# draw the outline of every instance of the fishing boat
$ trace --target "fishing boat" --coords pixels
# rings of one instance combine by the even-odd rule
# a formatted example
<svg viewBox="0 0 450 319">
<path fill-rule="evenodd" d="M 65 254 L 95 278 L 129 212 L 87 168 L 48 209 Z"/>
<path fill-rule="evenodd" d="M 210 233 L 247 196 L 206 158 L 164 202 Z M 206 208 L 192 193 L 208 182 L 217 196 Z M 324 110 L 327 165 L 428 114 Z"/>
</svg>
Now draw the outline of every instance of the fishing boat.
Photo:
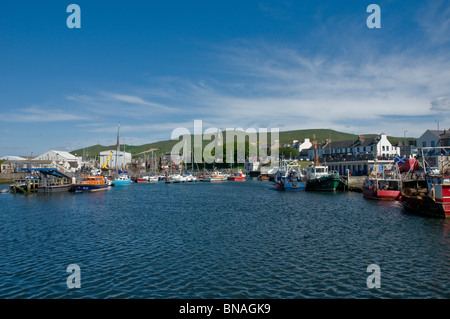
<svg viewBox="0 0 450 319">
<path fill-rule="evenodd" d="M 315 157 L 313 165 L 308 166 L 306 176 L 306 190 L 314 191 L 318 191 L 335 192 L 339 185 L 344 184 L 346 182 L 342 179 L 337 171 L 329 171 L 328 166 L 319 164 L 318 156 L 317 151 L 317 145 L 314 141 L 314 147 Z"/>
<path fill-rule="evenodd" d="M 85 176 L 81 182 L 73 184 L 73 188 L 72 188 L 74 192 L 97 191 L 105 190 L 107 189 L 109 185 L 108 184 L 103 176 L 95 176 L 91 175 L 89 176 Z"/>
<path fill-rule="evenodd" d="M 148 183 L 150 178 L 148 175 L 144 175 L 146 176 L 136 178 L 136 183 Z"/>
<path fill-rule="evenodd" d="M 306 183 L 304 179 L 304 175 L 297 161 L 285 161 L 280 169 L 278 169 L 274 176 L 274 180 L 275 186 L 277 190 L 285 191 L 292 190 L 306 190 Z"/>
<path fill-rule="evenodd" d="M 239 170 L 232 175 L 228 176 L 227 180 L 234 181 L 246 181 L 246 175 L 240 170 Z"/>
<path fill-rule="evenodd" d="M 114 179 L 114 186 L 126 186 L 131 184 L 131 180 L 127 174 L 123 173 L 122 173 Z"/>
<path fill-rule="evenodd" d="M 218 171 L 215 171 L 211 174 L 210 178 L 211 183 L 212 182 L 223 181 L 227 180 L 228 176 L 227 175 L 223 173 Z"/>
<path fill-rule="evenodd" d="M 180 174 L 172 174 L 174 175 L 170 175 L 169 178 L 170 182 L 175 183 L 180 183 L 187 182 L 187 180 L 186 176 L 184 176 Z"/>
<path fill-rule="evenodd" d="M 434 150 L 437 148 L 423 148 L 422 150 L 420 174 L 414 178 L 410 179 L 410 183 L 404 183 L 401 196 L 402 204 L 406 211 L 438 217 L 450 218 L 450 157 L 446 155 L 434 155 L 430 158 L 425 159 L 424 154 L 424 150 Z M 437 147 L 445 152 L 450 151 L 450 147 Z"/>
<path fill-rule="evenodd" d="M 319 166 L 314 165 L 307 167 L 306 180 L 306 189 L 312 191 L 322 191 L 333 192 L 337 189 L 340 184 L 345 182 L 336 171 L 329 171 L 327 166 Z"/>
<path fill-rule="evenodd" d="M 376 169 L 364 182 L 363 186 L 362 191 L 364 197 L 369 199 L 386 200 L 401 200 L 401 189 L 402 183 L 401 176 L 398 169 L 397 163 L 393 163 L 392 165 L 380 164 L 382 165 L 375 165 Z"/>
</svg>

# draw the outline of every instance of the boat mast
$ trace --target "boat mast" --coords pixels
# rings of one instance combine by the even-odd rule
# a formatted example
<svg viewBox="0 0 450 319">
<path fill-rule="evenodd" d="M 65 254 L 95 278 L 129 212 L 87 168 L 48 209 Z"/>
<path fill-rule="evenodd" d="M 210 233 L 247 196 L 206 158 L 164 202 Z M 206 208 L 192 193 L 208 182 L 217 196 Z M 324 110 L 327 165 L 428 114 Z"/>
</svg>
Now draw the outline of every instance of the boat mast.
<svg viewBox="0 0 450 319">
<path fill-rule="evenodd" d="M 119 139 L 120 133 L 120 123 L 119 121 L 118 130 L 117 141 L 116 150 L 115 167 L 116 173 L 117 175 L 118 159 L 118 153 L 120 150 L 120 143 Z"/>
</svg>

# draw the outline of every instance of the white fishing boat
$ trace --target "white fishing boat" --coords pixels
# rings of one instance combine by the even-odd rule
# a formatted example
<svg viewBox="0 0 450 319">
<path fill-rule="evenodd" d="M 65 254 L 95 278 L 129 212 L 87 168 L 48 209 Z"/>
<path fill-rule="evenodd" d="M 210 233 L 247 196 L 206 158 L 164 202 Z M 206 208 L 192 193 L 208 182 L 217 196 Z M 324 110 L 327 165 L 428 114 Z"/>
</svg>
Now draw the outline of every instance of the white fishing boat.
<svg viewBox="0 0 450 319">
<path fill-rule="evenodd" d="M 210 178 L 211 183 L 212 182 L 219 181 L 223 181 L 227 180 L 228 176 L 228 175 L 218 171 L 215 171 L 211 174 Z"/>
</svg>

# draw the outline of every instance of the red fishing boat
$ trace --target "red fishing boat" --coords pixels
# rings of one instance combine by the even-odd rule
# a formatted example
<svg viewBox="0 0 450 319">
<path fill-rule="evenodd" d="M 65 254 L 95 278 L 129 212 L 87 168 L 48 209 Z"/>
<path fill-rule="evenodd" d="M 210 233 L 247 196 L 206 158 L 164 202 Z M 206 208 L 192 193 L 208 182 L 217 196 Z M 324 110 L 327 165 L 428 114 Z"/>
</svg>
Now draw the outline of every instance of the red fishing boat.
<svg viewBox="0 0 450 319">
<path fill-rule="evenodd" d="M 370 178 L 366 180 L 362 190 L 364 197 L 367 198 L 381 200 L 400 200 L 401 196 L 400 185 L 401 181 L 397 180 L 384 180 L 370 179 Z"/>
<path fill-rule="evenodd" d="M 426 160 L 423 155 L 424 151 L 432 148 L 422 148 L 422 171 L 420 175 L 411 180 L 410 184 L 404 183 L 402 194 L 402 204 L 406 210 L 422 214 L 440 217 L 450 218 L 450 156 L 434 155 Z M 450 149 L 450 147 L 438 147 L 444 149 Z M 437 164 L 433 168 L 430 163 Z"/>
<path fill-rule="evenodd" d="M 394 164 L 388 165 L 384 164 L 380 165 L 376 165 L 376 170 L 373 174 L 366 179 L 363 186 L 362 191 L 365 198 L 381 200 L 400 200 L 401 196 L 401 187 L 402 183 L 398 169 L 397 165 L 393 163 Z"/>
<path fill-rule="evenodd" d="M 241 171 L 236 172 L 235 174 L 228 177 L 228 180 L 233 181 L 245 181 L 246 179 L 246 175 Z"/>
</svg>

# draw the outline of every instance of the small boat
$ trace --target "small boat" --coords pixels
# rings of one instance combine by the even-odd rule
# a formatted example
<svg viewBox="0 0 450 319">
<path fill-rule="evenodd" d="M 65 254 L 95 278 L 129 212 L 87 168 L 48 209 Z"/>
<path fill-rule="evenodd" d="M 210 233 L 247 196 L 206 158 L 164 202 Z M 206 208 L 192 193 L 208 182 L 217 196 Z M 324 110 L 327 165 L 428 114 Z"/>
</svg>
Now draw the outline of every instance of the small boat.
<svg viewBox="0 0 450 319">
<path fill-rule="evenodd" d="M 347 183 L 342 179 L 337 171 L 329 171 L 328 166 L 322 165 L 319 164 L 317 149 L 317 145 L 314 140 L 314 149 L 315 157 L 313 165 L 307 166 L 306 179 L 306 190 L 312 191 L 316 191 L 335 192 L 338 187 L 342 184 Z"/>
<path fill-rule="evenodd" d="M 122 174 L 120 175 L 114 179 L 114 186 L 126 186 L 131 184 L 131 180 L 127 174 Z"/>
<path fill-rule="evenodd" d="M 214 171 L 212 175 L 211 173 L 210 180 L 211 182 L 222 181 L 223 181 L 227 180 L 228 176 L 227 175 L 217 171 Z"/>
<path fill-rule="evenodd" d="M 109 185 L 108 184 L 105 180 L 103 176 L 96 176 L 93 175 L 89 176 L 85 176 L 81 182 L 79 183 L 75 183 L 72 188 L 74 192 L 94 191 L 98 191 L 105 190 L 107 189 Z"/>
<path fill-rule="evenodd" d="M 186 181 L 189 182 L 194 182 L 199 181 L 199 178 L 196 176 L 189 173 L 186 173 Z"/>
<path fill-rule="evenodd" d="M 186 176 L 184 176 L 180 174 L 174 174 L 169 176 L 169 179 L 171 183 L 180 183 L 187 182 L 187 180 Z"/>
<path fill-rule="evenodd" d="M 274 177 L 274 181 L 276 189 L 284 191 L 291 190 L 306 190 L 306 184 L 304 176 L 300 167 L 298 163 L 294 161 L 285 161 L 281 169 L 277 171 Z"/>
<path fill-rule="evenodd" d="M 335 192 L 338 187 L 341 183 L 345 183 L 345 182 L 336 171 L 328 171 L 328 166 L 321 166 L 313 165 L 308 167 L 307 166 L 306 183 L 306 190 L 313 191 L 318 191 Z"/>
<path fill-rule="evenodd" d="M 367 178 L 365 181 L 362 190 L 364 198 L 383 200 L 401 200 L 401 180 L 378 179 L 374 178 Z"/>
<path fill-rule="evenodd" d="M 240 170 L 229 176 L 228 177 L 227 179 L 231 181 L 246 181 L 246 175 Z"/>
<path fill-rule="evenodd" d="M 149 180 L 147 180 L 151 183 L 157 182 L 161 179 L 160 178 L 159 176 L 149 176 Z"/>
<path fill-rule="evenodd" d="M 262 181 L 270 181 L 270 176 L 266 173 L 261 173 L 257 178 L 257 180 Z"/>
<path fill-rule="evenodd" d="M 369 199 L 388 200 L 400 200 L 401 196 L 401 189 L 402 183 L 400 175 L 397 164 L 393 164 L 392 167 L 389 167 L 384 164 L 382 165 L 376 165 L 377 170 L 370 176 L 365 180 L 362 190 L 364 197 Z"/>
</svg>

